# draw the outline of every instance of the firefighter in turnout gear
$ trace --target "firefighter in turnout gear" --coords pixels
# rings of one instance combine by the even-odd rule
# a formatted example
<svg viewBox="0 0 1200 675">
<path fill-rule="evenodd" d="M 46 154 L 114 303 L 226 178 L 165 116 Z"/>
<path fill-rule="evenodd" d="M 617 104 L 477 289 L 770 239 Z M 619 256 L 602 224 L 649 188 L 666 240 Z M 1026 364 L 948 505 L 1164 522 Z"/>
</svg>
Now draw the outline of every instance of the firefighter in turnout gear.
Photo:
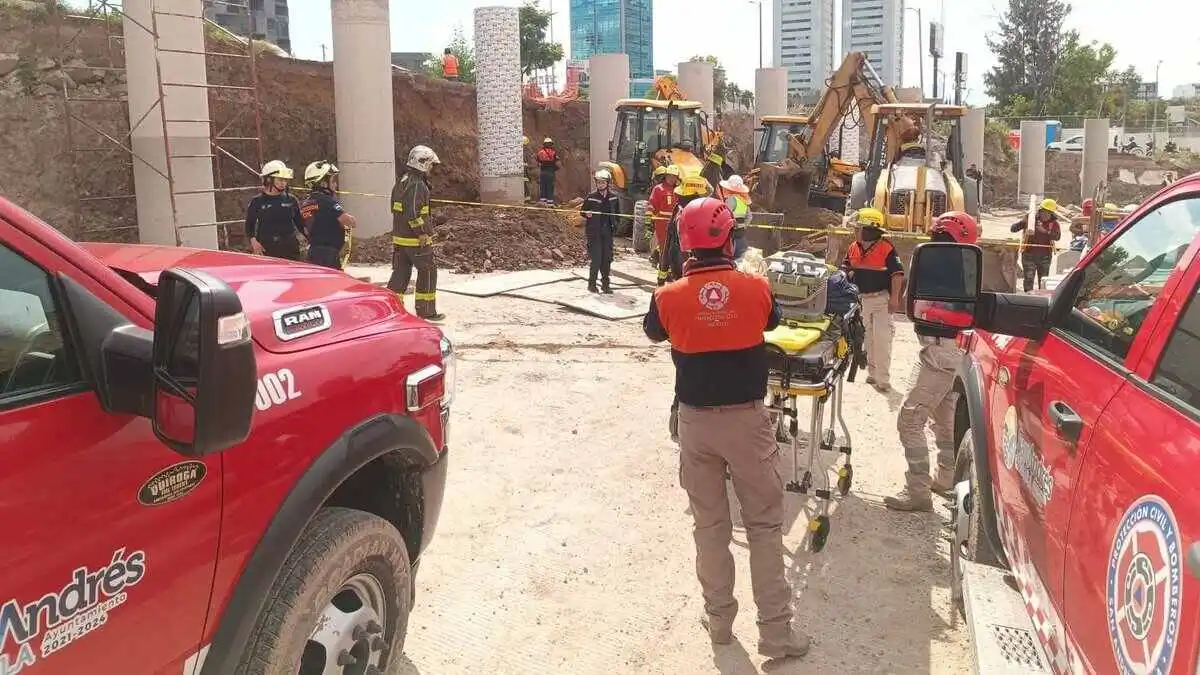
<svg viewBox="0 0 1200 675">
<path fill-rule="evenodd" d="M 905 474 L 905 487 L 897 496 L 884 498 L 885 507 L 901 511 L 929 511 L 933 509 L 932 494 L 949 491 L 953 487 L 955 455 L 954 428 L 957 394 L 953 389 L 956 372 L 964 356 L 956 341 L 958 330 L 917 325 L 916 331 L 920 345 L 919 368 L 916 378 L 902 405 L 897 422 L 899 437 L 904 450 L 908 469 Z M 948 212 L 938 217 L 930 231 L 930 241 L 975 244 L 979 234 L 978 223 L 969 215 L 962 212 Z M 930 315 L 937 313 L 937 320 L 942 323 L 970 326 L 973 307 L 954 303 L 931 303 L 939 306 L 926 310 Z M 931 423 L 937 448 L 937 477 L 931 479 L 929 451 L 925 429 L 927 423 Z M 962 287 L 961 279 L 948 279 L 948 287 Z M 932 277 L 945 271 L 929 270 L 922 272 Z M 961 322 L 949 317 L 954 313 L 961 313 Z"/>
<path fill-rule="evenodd" d="M 260 173 L 263 184 L 261 193 L 252 198 L 247 208 L 245 225 L 247 238 L 253 253 L 292 260 L 301 260 L 301 242 L 304 238 L 304 228 L 299 201 L 288 190 L 288 183 L 294 176 L 293 171 L 281 160 L 271 160 L 264 165 Z"/>
<path fill-rule="evenodd" d="M 327 161 L 318 161 L 310 164 L 305 168 L 304 181 L 310 191 L 308 196 L 301 204 L 301 213 L 309 241 L 308 262 L 334 269 L 342 269 L 341 251 L 345 247 L 348 234 L 356 227 L 356 220 L 354 216 L 346 212 L 337 197 L 339 168 Z"/>
<path fill-rule="evenodd" d="M 436 311 L 437 268 L 432 245 L 433 221 L 430 216 L 430 190 L 429 175 L 434 165 L 440 164 L 440 160 L 433 150 L 423 145 L 417 145 L 410 151 L 407 162 L 407 169 L 397 182 L 392 191 L 393 239 L 392 273 L 387 287 L 403 299 L 414 269 L 416 269 L 415 314 L 432 322 L 444 319 L 444 315 Z"/>
<path fill-rule="evenodd" d="M 675 187 L 674 191 L 677 201 L 668 224 L 666 237 L 658 265 L 657 278 L 658 285 L 661 286 L 672 280 L 683 278 L 683 267 L 686 251 L 681 248 L 678 221 L 681 211 L 689 202 L 712 195 L 712 188 L 705 178 L 698 176 L 687 176 Z"/>
<path fill-rule="evenodd" d="M 749 550 L 751 583 L 757 611 L 758 653 L 771 659 L 806 655 L 812 640 L 793 626 L 792 589 L 787 580 L 782 535 L 784 516 L 784 491 L 780 475 L 781 456 L 774 436 L 774 422 L 763 401 L 767 392 L 768 362 L 763 333 L 779 326 L 781 315 L 766 278 L 738 272 L 732 260 L 734 215 L 719 199 L 701 198 L 686 205 L 677 219 L 682 248 L 691 253 L 682 278 L 654 291 L 643 325 L 645 335 L 654 342 L 670 341 L 675 371 L 675 392 L 679 402 L 680 484 L 687 493 L 693 518 L 697 574 L 705 604 L 701 622 L 714 644 L 731 644 L 738 604 L 734 594 L 735 565 L 730 552 L 732 525 L 725 475 L 727 469 L 739 502 Z"/>
<path fill-rule="evenodd" d="M 893 312 L 900 311 L 903 282 L 903 269 L 894 246 L 885 237 L 885 216 L 876 208 L 863 208 L 858 211 L 856 217 L 859 233 L 857 240 L 851 243 L 842 266 L 852 281 L 860 290 L 863 320 L 866 328 L 866 345 L 868 364 L 867 382 L 881 392 L 890 392 L 890 370 L 892 341 L 894 334 Z"/>
<path fill-rule="evenodd" d="M 660 260 L 666 244 L 668 223 L 673 213 L 678 199 L 675 190 L 681 179 L 682 173 L 678 165 L 668 165 L 659 167 L 662 171 L 662 182 L 654 186 L 648 198 L 647 208 L 647 228 L 653 236 L 653 244 L 651 256 L 652 264 L 657 265 Z"/>
</svg>

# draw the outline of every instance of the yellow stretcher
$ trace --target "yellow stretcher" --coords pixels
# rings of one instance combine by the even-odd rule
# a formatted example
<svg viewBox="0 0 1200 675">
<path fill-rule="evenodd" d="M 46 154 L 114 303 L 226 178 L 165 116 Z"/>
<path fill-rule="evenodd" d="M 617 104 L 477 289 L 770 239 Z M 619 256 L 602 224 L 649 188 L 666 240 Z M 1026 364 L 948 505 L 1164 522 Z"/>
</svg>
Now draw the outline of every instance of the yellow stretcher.
<svg viewBox="0 0 1200 675">
<path fill-rule="evenodd" d="M 838 471 L 837 490 L 843 496 L 849 492 L 853 477 L 851 435 L 842 413 L 842 383 L 844 379 L 854 380 L 854 373 L 865 364 L 861 307 L 855 304 L 844 317 L 827 316 L 817 321 L 785 321 L 777 328 L 764 334 L 768 355 L 768 406 L 776 420 L 776 439 L 791 445 L 793 459 L 793 478 L 784 487 L 790 492 L 815 495 L 819 503 L 819 513 L 809 524 L 811 550 L 822 551 L 830 533 L 829 506 L 833 496 L 828 473 L 842 454 L 846 459 Z M 810 397 L 812 401 L 808 433 L 806 469 L 800 477 L 798 403 L 800 397 Z M 839 444 L 834 425 L 840 426 L 843 438 Z M 828 426 L 825 417 L 826 405 L 829 409 Z M 814 479 L 819 483 L 814 490 Z"/>
</svg>

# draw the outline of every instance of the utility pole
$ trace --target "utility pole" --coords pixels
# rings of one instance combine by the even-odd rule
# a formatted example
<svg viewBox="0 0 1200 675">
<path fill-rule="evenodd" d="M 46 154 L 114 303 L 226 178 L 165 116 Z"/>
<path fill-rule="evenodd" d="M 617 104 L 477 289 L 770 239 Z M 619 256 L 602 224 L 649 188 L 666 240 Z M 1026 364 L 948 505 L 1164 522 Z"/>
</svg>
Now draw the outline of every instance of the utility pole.
<svg viewBox="0 0 1200 675">
<path fill-rule="evenodd" d="M 1150 102 L 1152 106 L 1151 140 L 1157 149 L 1158 146 L 1156 136 L 1157 119 L 1159 96 L 1159 71 L 1163 61 L 1159 60 L 1156 65 L 1155 74 L 1155 88 L 1154 97 Z"/>
<path fill-rule="evenodd" d="M 932 58 L 933 68 L 933 87 L 932 98 L 939 101 L 939 68 L 938 70 L 939 59 L 943 54 L 943 50 L 944 38 L 942 24 L 939 22 L 930 22 L 930 39 L 929 52 Z"/>
<path fill-rule="evenodd" d="M 325 44 L 321 44 L 320 46 L 322 54 L 322 60 L 323 62 L 327 60 L 326 55 L 326 46 Z"/>
</svg>

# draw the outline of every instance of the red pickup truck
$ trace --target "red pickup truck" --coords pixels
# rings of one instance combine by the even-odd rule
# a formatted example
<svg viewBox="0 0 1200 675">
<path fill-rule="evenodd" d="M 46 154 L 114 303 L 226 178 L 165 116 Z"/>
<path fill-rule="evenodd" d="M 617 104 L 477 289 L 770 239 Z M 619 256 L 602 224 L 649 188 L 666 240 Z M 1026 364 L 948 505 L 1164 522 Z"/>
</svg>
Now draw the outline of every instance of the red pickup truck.
<svg viewBox="0 0 1200 675">
<path fill-rule="evenodd" d="M 433 535 L 443 499 L 454 358 L 450 343 L 437 328 L 406 313 L 394 294 L 325 268 L 218 251 L 117 244 L 79 244 L 0 197 L 0 506 L 5 564 L 0 580 L 0 673 L 177 673 L 203 675 L 274 673 L 383 673 L 402 653 L 419 557 Z"/>
<path fill-rule="evenodd" d="M 957 377 L 957 480 L 954 497 L 953 595 L 965 605 L 979 672 L 1024 672 L 1149 674 L 1196 673 L 1200 641 L 1200 352 L 1200 177 L 1199 173 L 1168 186 L 1144 203 L 1096 248 L 1088 252 L 1050 296 L 980 293 L 978 248 L 949 244 L 925 244 L 914 254 L 908 301 L 910 319 L 938 324 L 926 308 L 948 302 L 973 302 L 973 331 L 962 335 L 965 357 Z M 961 287 L 946 283 L 946 270 L 960 270 Z"/>
</svg>

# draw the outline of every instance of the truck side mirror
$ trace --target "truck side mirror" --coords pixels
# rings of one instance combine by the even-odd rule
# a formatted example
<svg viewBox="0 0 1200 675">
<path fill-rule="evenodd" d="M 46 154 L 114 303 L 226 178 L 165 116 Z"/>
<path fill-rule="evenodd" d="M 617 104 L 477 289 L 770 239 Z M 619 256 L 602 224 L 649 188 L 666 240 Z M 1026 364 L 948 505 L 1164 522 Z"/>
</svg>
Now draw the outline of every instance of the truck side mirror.
<svg viewBox="0 0 1200 675">
<path fill-rule="evenodd" d="M 929 242 L 918 245 L 913 254 L 906 297 L 906 313 L 915 325 L 944 329 L 961 330 L 974 328 L 981 292 L 982 251 L 978 246 L 952 243 Z"/>
<path fill-rule="evenodd" d="M 158 286 L 153 347 L 153 408 L 151 418 L 154 432 L 161 441 L 179 453 L 191 457 L 203 457 L 240 443 L 249 435 L 257 384 L 257 368 L 249 324 L 236 293 L 222 281 L 202 271 L 174 268 L 161 273 Z"/>
</svg>

